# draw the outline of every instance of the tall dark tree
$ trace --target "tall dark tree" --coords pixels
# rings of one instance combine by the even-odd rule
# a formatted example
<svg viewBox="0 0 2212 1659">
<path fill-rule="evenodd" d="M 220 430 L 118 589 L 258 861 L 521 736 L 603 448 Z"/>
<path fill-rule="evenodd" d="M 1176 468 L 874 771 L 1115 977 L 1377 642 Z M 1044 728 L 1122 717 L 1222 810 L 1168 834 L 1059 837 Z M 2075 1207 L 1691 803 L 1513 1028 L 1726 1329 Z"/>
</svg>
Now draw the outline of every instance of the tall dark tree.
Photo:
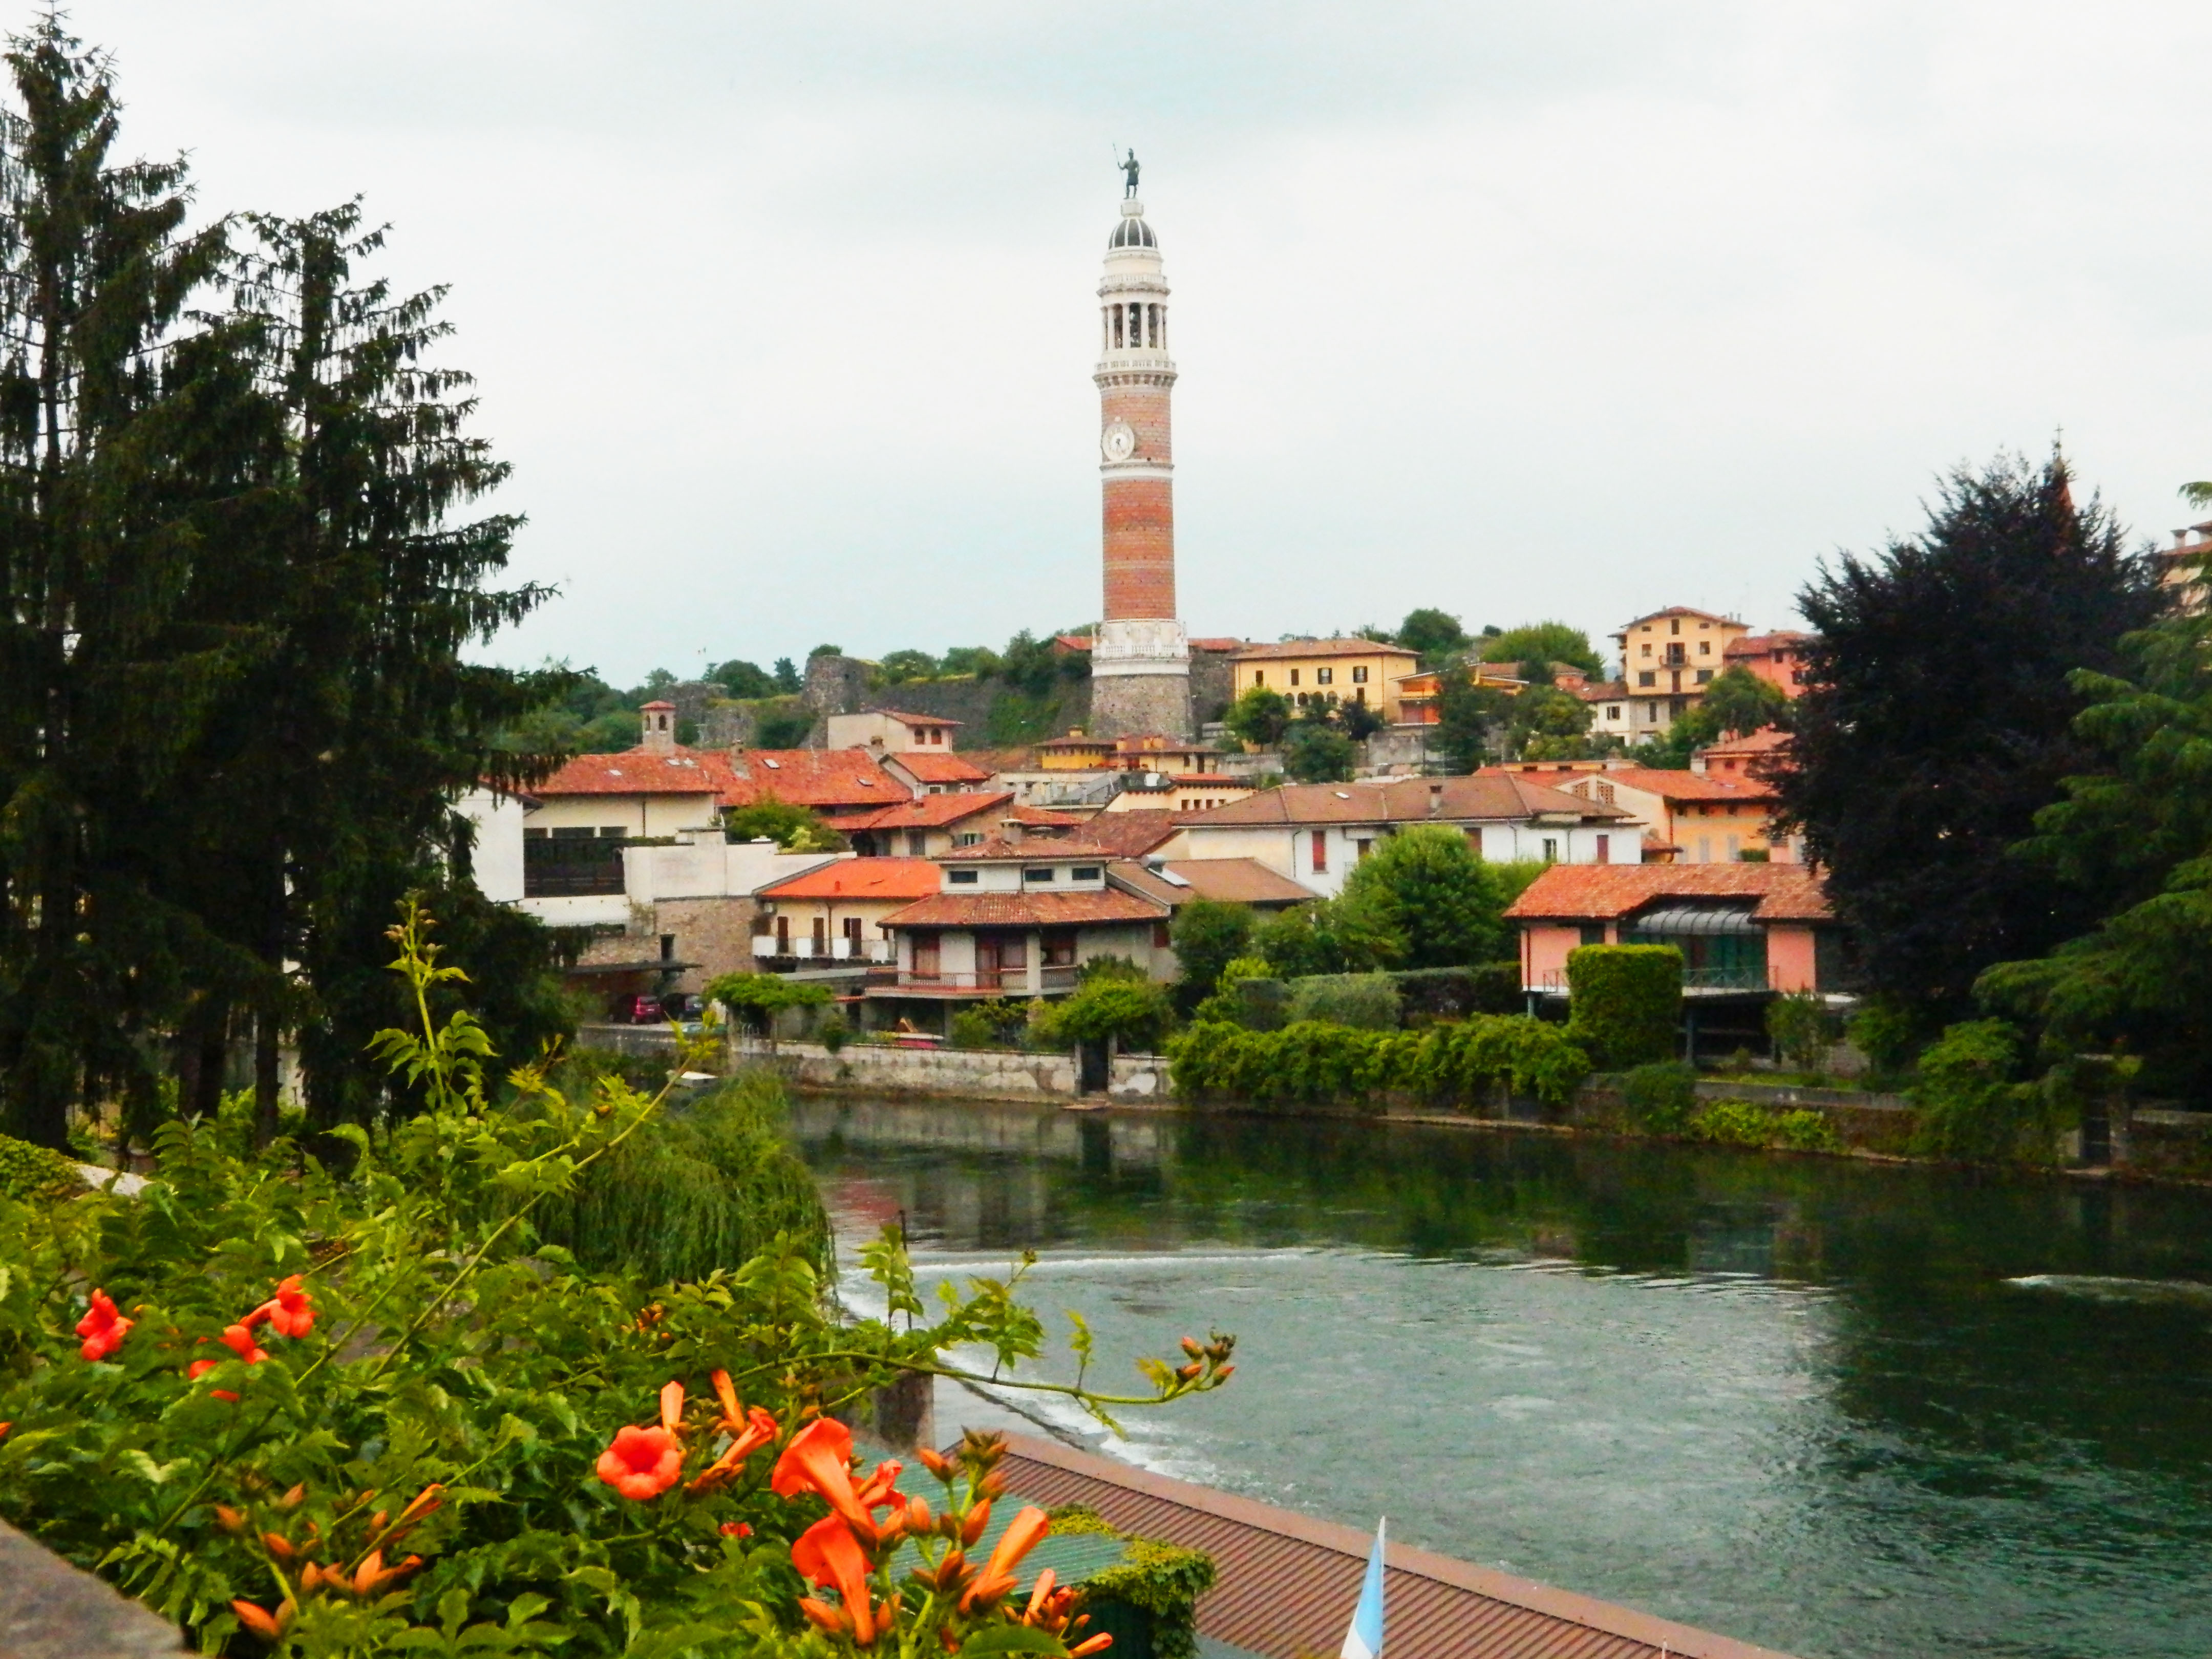
<svg viewBox="0 0 2212 1659">
<path fill-rule="evenodd" d="M 0 920 L 0 1082 L 11 1127 L 31 1139 L 61 1145 L 70 1105 L 87 1087 L 143 1083 L 145 1066 L 135 1035 L 167 1016 L 183 995 L 189 960 L 222 955 L 190 915 L 159 901 L 140 852 L 173 823 L 160 802 L 178 775 L 179 750 L 221 676 L 215 654 L 191 648 L 174 631 L 196 546 L 191 448 L 206 451 L 225 423 L 193 379 L 210 361 L 180 362 L 177 348 L 195 333 L 186 308 L 222 256 L 220 228 L 189 233 L 183 164 L 114 161 L 118 114 L 107 63 L 68 35 L 51 13 L 5 55 L 17 108 L 0 113 L 0 865 L 7 893 Z"/>
<path fill-rule="evenodd" d="M 2066 461 L 2056 453 L 2040 468 L 2013 457 L 1946 477 L 1925 531 L 1867 558 L 1846 555 L 1800 595 L 1799 609 L 1820 636 L 1809 650 L 1790 767 L 1778 776 L 1783 811 L 1823 866 L 1841 917 L 1858 932 L 1875 988 L 1915 1000 L 1933 1020 L 1967 1010 L 1975 975 L 1993 962 L 2039 954 L 2094 922 L 2094 905 L 2008 852 L 2092 757 L 2073 725 L 2086 700 L 2068 678 L 2075 671 L 2117 669 L 2122 636 L 2149 621 L 2157 605 L 2152 574 L 2101 504 L 2077 507 Z"/>
<path fill-rule="evenodd" d="M 1454 659 L 1473 644 L 1459 618 L 1434 607 L 1419 607 L 1410 612 L 1399 627 L 1395 642 L 1419 654 L 1425 666 L 1438 666 Z"/>
</svg>

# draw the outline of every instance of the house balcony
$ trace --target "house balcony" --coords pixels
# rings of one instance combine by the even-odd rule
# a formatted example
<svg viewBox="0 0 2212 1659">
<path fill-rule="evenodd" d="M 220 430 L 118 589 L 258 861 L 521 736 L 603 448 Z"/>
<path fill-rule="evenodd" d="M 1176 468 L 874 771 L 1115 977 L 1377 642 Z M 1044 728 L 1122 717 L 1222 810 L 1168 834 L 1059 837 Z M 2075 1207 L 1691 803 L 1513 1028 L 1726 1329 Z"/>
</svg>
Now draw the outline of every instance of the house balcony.
<svg viewBox="0 0 2212 1659">
<path fill-rule="evenodd" d="M 1063 994 L 1075 989 L 1079 969 L 1072 965 L 1048 967 L 1039 970 L 1037 987 L 1032 991 L 1026 967 L 965 972 L 926 972 L 902 968 L 889 973 L 871 973 L 867 988 L 868 995 L 890 997 L 969 998 Z"/>
<path fill-rule="evenodd" d="M 1765 968 L 1759 966 L 1686 968 L 1682 975 L 1682 988 L 1685 996 L 1765 994 L 1772 990 Z M 1563 969 L 1541 970 L 1522 985 L 1523 994 L 1569 995 L 1568 974 Z"/>
<path fill-rule="evenodd" d="M 819 939 L 809 937 L 794 938 L 780 945 L 773 934 L 754 934 L 751 940 L 751 953 L 757 962 L 786 962 L 808 967 L 838 965 L 886 964 L 896 959 L 891 942 L 885 939 L 854 939 L 842 936 Z"/>
</svg>

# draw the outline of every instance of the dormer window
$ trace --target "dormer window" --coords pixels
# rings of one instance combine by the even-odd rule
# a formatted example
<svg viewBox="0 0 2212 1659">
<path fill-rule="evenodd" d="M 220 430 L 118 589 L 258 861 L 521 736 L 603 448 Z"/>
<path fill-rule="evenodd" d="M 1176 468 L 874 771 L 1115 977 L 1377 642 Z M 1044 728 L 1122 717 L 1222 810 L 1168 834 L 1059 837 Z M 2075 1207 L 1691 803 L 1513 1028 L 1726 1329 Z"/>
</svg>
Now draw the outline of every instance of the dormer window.
<svg viewBox="0 0 2212 1659">
<path fill-rule="evenodd" d="M 1073 866 L 1069 872 L 1071 881 L 1094 881 L 1103 878 L 1103 870 L 1101 866 Z"/>
<path fill-rule="evenodd" d="M 1055 878 L 1055 870 L 1050 866 L 1032 866 L 1024 869 L 1023 874 L 1024 882 L 1033 884 L 1052 883 Z"/>
<path fill-rule="evenodd" d="M 980 871 L 971 868 L 957 868 L 946 871 L 947 884 L 957 885 L 975 885 L 979 884 Z"/>
</svg>

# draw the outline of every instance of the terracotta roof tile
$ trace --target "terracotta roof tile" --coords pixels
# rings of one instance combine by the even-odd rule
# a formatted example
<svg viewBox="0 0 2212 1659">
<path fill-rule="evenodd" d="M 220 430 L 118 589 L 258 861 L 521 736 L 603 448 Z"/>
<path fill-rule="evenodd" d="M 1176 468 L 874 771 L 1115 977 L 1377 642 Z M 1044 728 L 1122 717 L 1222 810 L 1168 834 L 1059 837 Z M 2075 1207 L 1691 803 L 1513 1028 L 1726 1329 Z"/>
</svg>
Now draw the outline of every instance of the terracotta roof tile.
<svg viewBox="0 0 2212 1659">
<path fill-rule="evenodd" d="M 940 715 L 913 714 L 888 709 L 877 709 L 869 712 L 911 726 L 959 726 L 964 722 Z"/>
<path fill-rule="evenodd" d="M 941 828 L 975 815 L 1000 808 L 1013 799 L 1011 792 L 958 792 L 915 797 L 870 811 L 835 812 L 827 820 L 840 831 Z"/>
<path fill-rule="evenodd" d="M 1734 801 L 1759 802 L 1772 799 L 1772 787 L 1757 778 L 1742 776 L 1715 777 L 1683 770 L 1630 767 L 1587 774 L 1583 776 L 1601 782 L 1608 782 L 1657 794 L 1668 800 L 1703 802 Z"/>
<path fill-rule="evenodd" d="M 911 901 L 928 896 L 939 890 L 940 872 L 933 862 L 915 857 L 843 858 L 762 888 L 757 896 L 771 899 L 868 899 Z"/>
<path fill-rule="evenodd" d="M 1807 866 L 1769 863 L 1647 864 L 1632 865 L 1555 865 L 1547 868 L 1504 913 L 1510 920 L 1600 920 L 1621 918 L 1659 899 L 1756 899 L 1753 915 L 1760 921 L 1827 921 L 1833 916 L 1817 872 Z"/>
<path fill-rule="evenodd" d="M 1128 1467 L 1031 1437 L 1010 1436 L 1009 1455 L 1000 1466 L 1012 1494 L 1046 1506 L 1082 1504 L 1134 1535 L 1203 1550 L 1217 1560 L 1218 1582 L 1197 1604 L 1197 1629 L 1201 1637 L 1274 1659 L 1335 1651 L 1360 1589 L 1371 1536 L 1364 1532 Z M 1517 1659 L 1784 1659 L 1768 1650 L 1431 1553 L 1392 1542 L 1385 1556 L 1389 1659 L 1459 1659 L 1470 1655 Z"/>
<path fill-rule="evenodd" d="M 1370 782 L 1282 786 L 1200 811 L 1184 814 L 1181 822 L 1193 830 L 1224 826 L 1501 822 L 1525 820 L 1540 813 L 1571 813 L 1578 818 L 1610 820 L 1630 816 L 1618 809 L 1565 793 L 1518 774 L 1491 771 L 1456 777 L 1394 779 Z"/>
<path fill-rule="evenodd" d="M 886 761 L 895 763 L 923 784 L 987 781 L 991 773 L 956 753 L 907 751 L 886 756 Z"/>
<path fill-rule="evenodd" d="M 1116 922 L 1144 922 L 1161 920 L 1170 913 L 1168 905 L 1112 887 L 1102 890 L 1072 892 L 939 893 L 884 917 L 879 925 L 887 927 L 965 927 L 994 926 L 1062 927 Z"/>
<path fill-rule="evenodd" d="M 1187 883 L 1193 896 L 1218 902 L 1248 903 L 1300 903 L 1316 896 L 1310 890 L 1257 860 L 1250 858 L 1164 860 L 1162 868 Z"/>
<path fill-rule="evenodd" d="M 1692 617 L 1705 621 L 1741 626 L 1733 619 L 1692 607 L 1677 605 L 1668 607 L 1654 612 L 1643 614 L 1631 619 L 1620 632 L 1647 622 L 1677 617 Z"/>
<path fill-rule="evenodd" d="M 714 794 L 723 797 L 735 781 L 726 759 L 719 752 L 678 747 L 669 750 L 653 750 L 641 747 L 616 754 L 580 755 L 574 757 L 530 792 L 538 799 L 580 795 Z"/>
<path fill-rule="evenodd" d="M 745 806 L 769 796 L 785 803 L 819 809 L 872 806 L 911 798 L 909 789 L 885 773 L 869 751 L 860 749 L 838 750 L 736 750 L 730 763 L 735 778 L 723 797 L 725 805 Z"/>
<path fill-rule="evenodd" d="M 1250 661 L 1381 653 L 1418 661 L 1419 653 L 1402 647 L 1364 638 L 1341 636 L 1326 639 L 1292 641 L 1246 646 L 1236 653 L 1238 661 Z"/>
<path fill-rule="evenodd" d="M 1018 805 L 1010 810 L 1005 817 L 1027 826 L 1044 828 L 1055 827 L 1066 828 L 1079 826 L 1088 822 L 1093 815 L 1089 813 L 1076 813 L 1030 805 Z"/>
<path fill-rule="evenodd" d="M 1729 756 L 1765 754 L 1786 750 L 1793 741 L 1792 734 L 1774 727 L 1766 727 L 1747 736 L 1732 738 L 1705 746 L 1697 752 L 1707 756 L 1717 755 Z"/>
</svg>

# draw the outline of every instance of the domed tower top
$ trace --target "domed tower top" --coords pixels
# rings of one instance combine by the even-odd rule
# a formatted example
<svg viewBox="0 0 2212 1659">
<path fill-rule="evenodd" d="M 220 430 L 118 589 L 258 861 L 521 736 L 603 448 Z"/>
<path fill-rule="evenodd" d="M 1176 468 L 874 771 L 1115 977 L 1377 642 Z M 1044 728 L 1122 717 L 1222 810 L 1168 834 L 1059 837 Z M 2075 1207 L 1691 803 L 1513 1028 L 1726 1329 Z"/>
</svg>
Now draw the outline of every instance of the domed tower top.
<svg viewBox="0 0 2212 1659">
<path fill-rule="evenodd" d="M 1109 253 L 1127 250 L 1145 249 L 1157 252 L 1158 245 L 1155 234 L 1143 217 L 1143 203 L 1133 197 L 1125 199 L 1121 206 L 1122 217 L 1109 237 Z"/>
</svg>

